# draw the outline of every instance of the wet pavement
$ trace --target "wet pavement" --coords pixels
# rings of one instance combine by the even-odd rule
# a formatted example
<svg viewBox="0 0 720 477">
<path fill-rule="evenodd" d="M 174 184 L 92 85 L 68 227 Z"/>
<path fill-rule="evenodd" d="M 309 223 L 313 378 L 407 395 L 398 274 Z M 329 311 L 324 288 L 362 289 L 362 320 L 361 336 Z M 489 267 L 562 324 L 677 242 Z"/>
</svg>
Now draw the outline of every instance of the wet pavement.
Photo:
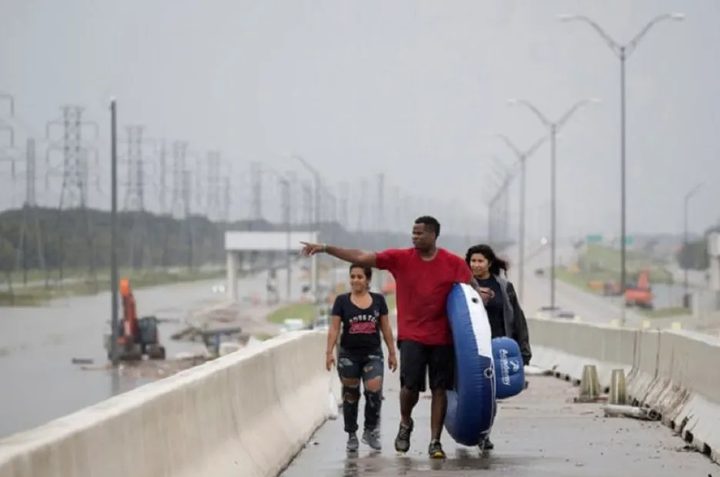
<svg viewBox="0 0 720 477">
<path fill-rule="evenodd" d="M 449 476 L 481 475 L 510 477 L 519 476 L 604 476 L 720 476 L 720 467 L 701 454 L 686 450 L 684 442 L 660 423 L 618 418 L 604 418 L 600 404 L 576 404 L 571 401 L 579 389 L 552 377 L 529 376 L 529 388 L 518 396 L 501 403 L 492 434 L 495 449 L 482 456 L 477 449 L 458 445 L 444 432 L 442 442 L 449 458 L 440 461 L 428 459 L 427 452 L 429 437 L 429 395 L 422 395 L 414 413 L 415 427 L 411 441 L 411 450 L 405 455 L 396 454 L 393 443 L 399 420 L 398 381 L 395 375 L 387 380 L 381 427 L 383 450 L 375 453 L 362 443 L 357 456 L 346 455 L 342 417 L 325 423 L 281 476 L 285 477 L 306 476 L 416 476 L 420 475 Z"/>
</svg>

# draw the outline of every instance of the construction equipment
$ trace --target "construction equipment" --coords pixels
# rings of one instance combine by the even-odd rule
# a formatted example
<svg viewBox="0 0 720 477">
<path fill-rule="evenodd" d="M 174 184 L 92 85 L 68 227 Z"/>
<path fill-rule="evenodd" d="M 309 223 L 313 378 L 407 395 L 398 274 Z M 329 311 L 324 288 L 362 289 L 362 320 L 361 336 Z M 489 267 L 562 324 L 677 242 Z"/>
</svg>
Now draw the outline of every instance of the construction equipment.
<svg viewBox="0 0 720 477">
<path fill-rule="evenodd" d="M 121 297 L 123 313 L 122 318 L 118 325 L 117 338 L 118 359 L 125 361 L 141 360 L 145 356 L 151 359 L 165 359 L 165 348 L 159 343 L 158 322 L 157 318 L 153 316 L 138 318 L 135 299 L 132 292 L 129 279 L 124 278 L 119 281 L 119 289 Z M 107 345 L 109 358 L 111 351 L 111 347 Z"/>
<path fill-rule="evenodd" d="M 650 274 L 649 270 L 642 270 L 639 274 L 637 282 L 635 286 L 629 287 L 626 288 L 624 297 L 627 306 L 635 306 L 648 309 L 653 309 L 653 296 L 649 278 Z"/>
</svg>

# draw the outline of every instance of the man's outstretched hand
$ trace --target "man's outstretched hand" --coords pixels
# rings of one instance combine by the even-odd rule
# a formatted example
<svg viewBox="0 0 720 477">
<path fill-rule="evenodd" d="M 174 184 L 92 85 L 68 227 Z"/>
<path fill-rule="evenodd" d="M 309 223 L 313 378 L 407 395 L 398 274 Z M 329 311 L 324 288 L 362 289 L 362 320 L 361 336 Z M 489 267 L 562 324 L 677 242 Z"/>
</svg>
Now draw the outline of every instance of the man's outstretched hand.
<svg viewBox="0 0 720 477">
<path fill-rule="evenodd" d="M 301 242 L 303 248 L 301 253 L 306 256 L 311 256 L 325 251 L 326 245 L 322 244 L 318 244 L 306 242 Z"/>
</svg>

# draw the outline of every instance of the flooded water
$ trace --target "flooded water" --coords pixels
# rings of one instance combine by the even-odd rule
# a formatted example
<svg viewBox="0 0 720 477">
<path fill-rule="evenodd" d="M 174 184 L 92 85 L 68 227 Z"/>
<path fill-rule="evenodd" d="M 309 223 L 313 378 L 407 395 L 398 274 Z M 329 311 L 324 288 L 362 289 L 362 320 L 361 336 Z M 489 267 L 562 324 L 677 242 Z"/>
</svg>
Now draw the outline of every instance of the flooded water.
<svg viewBox="0 0 720 477">
<path fill-rule="evenodd" d="M 102 335 L 108 333 L 111 309 L 109 292 L 94 296 L 78 297 L 55 300 L 45 307 L 21 308 L 0 308 L 0 395 L 0 437 L 35 426 L 146 383 L 153 379 L 140 377 L 132 373 L 118 373 L 103 368 L 107 361 Z M 149 288 L 135 291 L 139 315 L 155 315 L 159 318 L 173 321 L 160 324 L 161 337 L 169 358 L 182 351 L 198 350 L 198 344 L 170 341 L 169 336 L 181 327 L 189 312 L 223 300 L 225 295 L 213 293 L 212 286 L 221 280 Z M 71 362 L 73 358 L 90 359 L 99 370 L 85 370 Z"/>
</svg>

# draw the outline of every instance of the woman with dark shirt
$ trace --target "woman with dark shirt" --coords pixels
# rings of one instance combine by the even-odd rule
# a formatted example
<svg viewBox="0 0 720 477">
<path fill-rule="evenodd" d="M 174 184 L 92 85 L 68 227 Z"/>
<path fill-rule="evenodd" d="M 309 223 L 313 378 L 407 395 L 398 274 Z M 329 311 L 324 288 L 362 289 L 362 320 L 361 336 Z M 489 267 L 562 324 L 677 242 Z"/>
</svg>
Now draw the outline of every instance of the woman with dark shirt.
<svg viewBox="0 0 720 477">
<path fill-rule="evenodd" d="M 515 340 L 519 344 L 524 365 L 528 365 L 532 356 L 526 319 L 518 301 L 513 285 L 506 278 L 502 277 L 501 272 L 507 273 L 508 263 L 496 256 L 490 245 L 480 244 L 469 248 L 466 254 L 466 261 L 480 287 L 492 288 L 494 295 L 485 306 L 491 330 L 492 338 L 507 336 Z M 481 447 L 491 450 L 494 446 L 488 438 Z"/>
<path fill-rule="evenodd" d="M 340 334 L 340 343 L 338 348 L 337 367 L 342 384 L 344 429 L 348 434 L 347 451 L 354 452 L 358 450 L 359 445 L 356 433 L 358 429 L 357 419 L 360 394 L 360 382 L 362 378 L 365 400 L 365 415 L 362 441 L 375 450 L 380 450 L 381 446 L 378 426 L 382 400 L 382 382 L 384 373 L 383 356 L 380 337 L 381 331 L 388 350 L 388 366 L 394 372 L 398 366 L 392 332 L 389 322 L 387 305 L 383 296 L 369 291 L 372 268 L 355 265 L 350 265 L 350 280 L 351 292 L 337 296 L 333 307 L 331 322 L 328 333 L 326 357 L 326 367 L 329 371 L 335 362 L 334 347 Z"/>
</svg>

